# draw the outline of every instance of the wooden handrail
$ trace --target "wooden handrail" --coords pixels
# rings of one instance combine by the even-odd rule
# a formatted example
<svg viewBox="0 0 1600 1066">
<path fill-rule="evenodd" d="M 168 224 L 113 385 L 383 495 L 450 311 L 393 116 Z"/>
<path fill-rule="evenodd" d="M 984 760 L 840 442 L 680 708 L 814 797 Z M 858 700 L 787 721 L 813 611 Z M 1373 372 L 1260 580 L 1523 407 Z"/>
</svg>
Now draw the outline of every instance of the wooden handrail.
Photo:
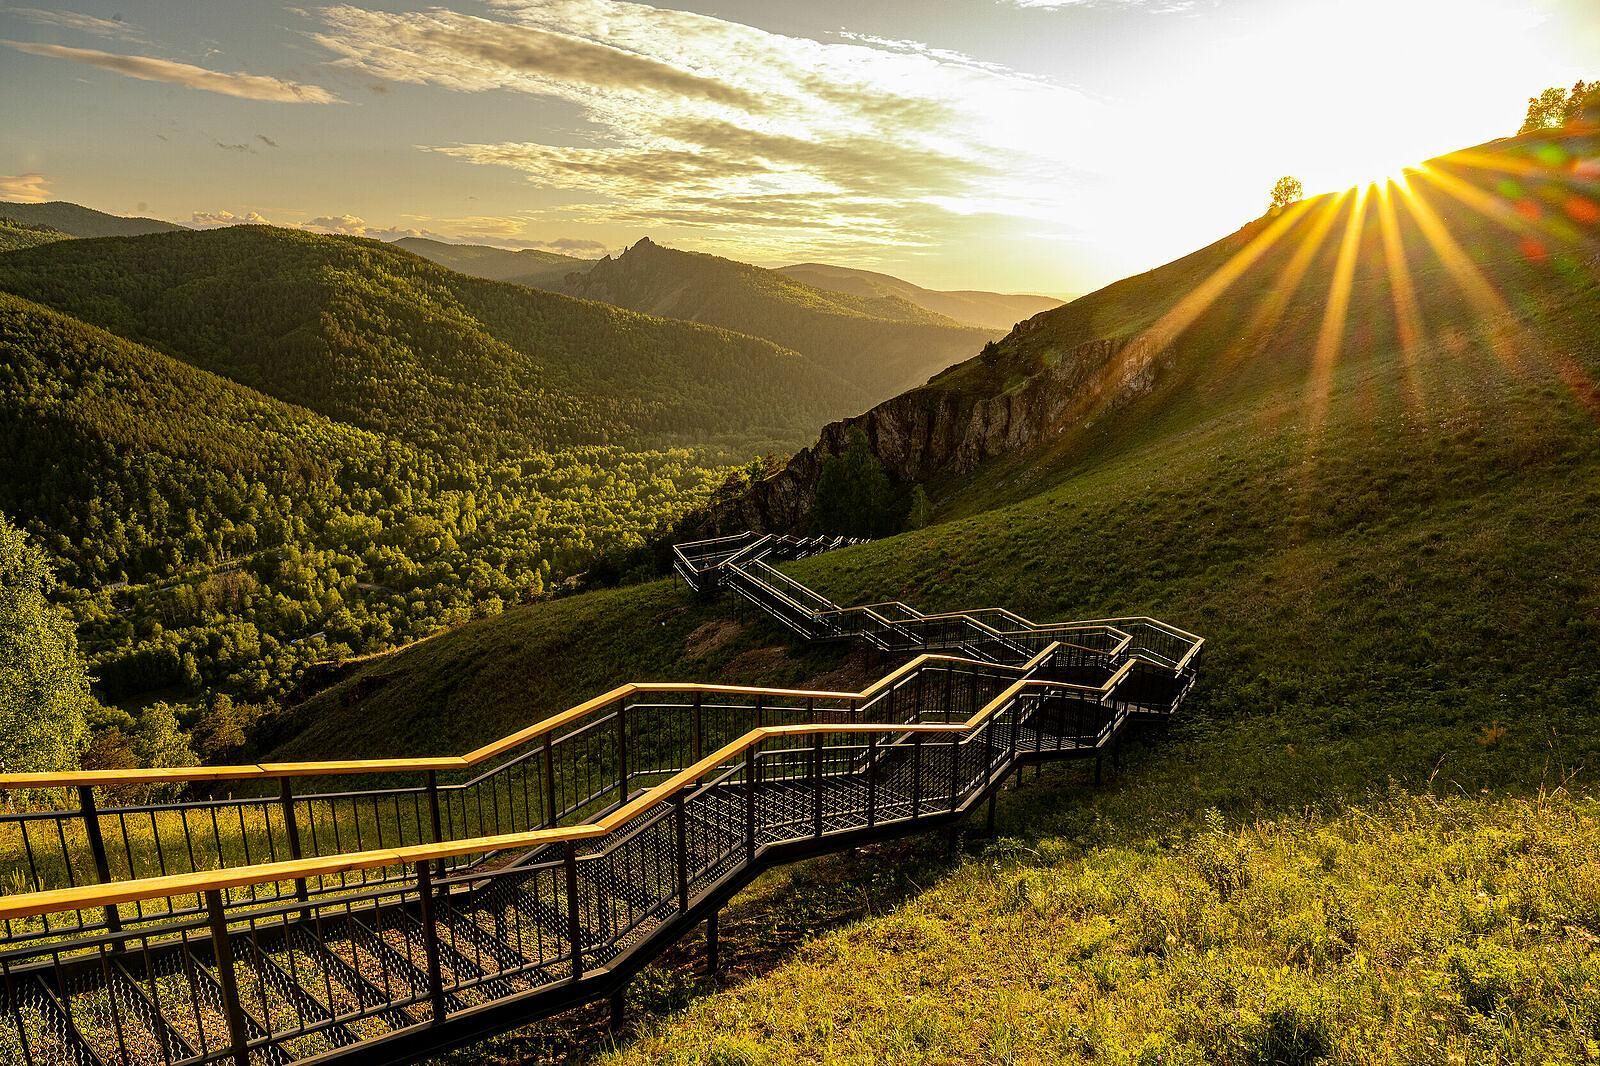
<svg viewBox="0 0 1600 1066">
<path fill-rule="evenodd" d="M 965 732 L 981 724 L 1027 687 L 1075 688 L 1088 692 L 1109 692 L 1132 667 L 1131 661 L 1103 685 L 1094 687 L 1019 678 L 962 723 L 870 723 L 762 726 L 751 730 L 596 821 L 569 826 L 401 847 L 69 888 L 0 897 L 0 921 L 68 911 L 114 906 L 122 903 L 309 878 L 389 866 L 402 866 L 484 852 L 601 838 L 666 801 L 725 762 L 774 737 L 838 733 L 934 734 Z M 1030 662 L 1038 663 L 1058 648 L 1053 643 Z M 924 656 L 919 659 L 952 657 Z"/>
<path fill-rule="evenodd" d="M 0 774 L 0 789 L 36 789 L 60 787 L 187 782 L 312 776 L 465 770 L 568 724 L 599 708 L 641 693 L 674 692 L 849 701 L 866 699 L 921 665 L 934 661 L 971 663 L 998 670 L 1019 671 L 1028 668 L 985 663 L 948 655 L 922 654 L 859 692 L 717 684 L 649 682 L 625 684 L 460 756 L 350 760 L 275 762 L 237 765 L 44 772 Z"/>
<path fill-rule="evenodd" d="M 720 765 L 770 738 L 819 734 L 925 734 L 962 733 L 980 725 L 1026 688 L 1070 689 L 1103 698 L 1115 690 L 1137 665 L 1130 660 L 1102 684 L 1094 686 L 1020 677 L 962 723 L 875 723 L 799 724 L 757 727 L 596 821 L 561 827 L 274 863 L 0 897 L 0 920 L 222 889 L 459 857 L 470 854 L 594 839 L 605 836 L 664 802 Z M 1034 662 L 1056 651 L 1057 645 L 1048 646 Z M 924 656 L 920 659 L 952 659 L 945 656 Z"/>
</svg>

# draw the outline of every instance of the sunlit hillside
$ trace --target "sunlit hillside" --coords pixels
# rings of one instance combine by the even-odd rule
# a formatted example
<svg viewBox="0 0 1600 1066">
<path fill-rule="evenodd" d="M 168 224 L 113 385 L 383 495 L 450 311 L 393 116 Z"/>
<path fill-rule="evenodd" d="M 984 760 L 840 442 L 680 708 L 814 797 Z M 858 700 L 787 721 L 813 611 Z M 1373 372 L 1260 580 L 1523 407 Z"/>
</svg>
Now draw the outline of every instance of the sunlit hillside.
<svg viewBox="0 0 1600 1066">
<path fill-rule="evenodd" d="M 1587 778 L 1600 750 L 1600 582 L 1590 561 L 1600 547 L 1600 445 L 1593 382 L 1600 373 L 1591 141 L 1521 141 L 1496 154 L 1453 158 L 1400 186 L 1308 202 L 1189 258 L 1054 311 L 926 390 L 1018 398 L 1034 378 L 1091 353 L 1079 386 L 1052 392 L 1064 422 L 1012 452 L 933 477 L 949 521 L 795 565 L 794 572 L 843 603 L 897 597 L 929 609 L 1004 603 L 1035 619 L 1148 611 L 1207 636 L 1203 685 L 1169 735 L 1137 745 L 1108 789 L 1067 768 L 1006 793 L 1000 841 L 951 863 L 938 842 L 819 862 L 755 890 L 732 910 L 740 963 L 721 991 L 674 963 L 634 990 L 644 1034 L 612 1057 L 624 1062 L 969 1061 L 1314 1062 L 1581 1061 L 1599 1035 L 1597 829 Z M 611 663 L 584 657 L 553 664 L 544 651 L 604 625 L 626 633 L 615 664 L 630 677 L 829 682 L 861 667 L 791 645 L 780 630 L 658 583 L 514 613 L 369 666 L 301 708 L 296 754 L 433 752 L 429 731 L 468 744 L 611 684 Z M 507 1061 L 571 1046 L 569 1029 L 553 1023 L 457 1059 Z M 1092 345 L 1096 337 L 1160 338 L 1146 347 Z M 508 699 L 528 675 L 540 678 L 533 699 Z"/>
</svg>

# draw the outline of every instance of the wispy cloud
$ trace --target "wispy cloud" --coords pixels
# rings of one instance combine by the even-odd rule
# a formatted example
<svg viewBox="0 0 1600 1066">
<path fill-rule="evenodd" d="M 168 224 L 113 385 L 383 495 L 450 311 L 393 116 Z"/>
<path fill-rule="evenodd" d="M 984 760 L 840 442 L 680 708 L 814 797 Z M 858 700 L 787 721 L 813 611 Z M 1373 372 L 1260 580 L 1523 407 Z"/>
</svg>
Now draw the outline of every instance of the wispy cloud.
<svg viewBox="0 0 1600 1066">
<path fill-rule="evenodd" d="M 0 44 L 28 54 L 75 61 L 141 80 L 171 83 L 194 89 L 247 99 L 276 102 L 294 102 L 323 104 L 335 102 L 338 98 L 322 87 L 293 82 L 270 76 L 242 73 L 226 73 L 176 61 L 49 44 L 0 40 Z"/>
<path fill-rule="evenodd" d="M 141 42 L 146 40 L 144 33 L 139 27 L 123 20 L 118 16 L 109 19 L 70 11 L 54 11 L 25 7 L 10 7 L 0 13 L 16 16 L 38 24 L 93 34 L 99 36 Z"/>
<path fill-rule="evenodd" d="M 255 139 L 268 147 L 273 148 L 279 147 L 278 142 L 264 134 L 256 133 Z"/>
<path fill-rule="evenodd" d="M 13 202 L 34 203 L 44 202 L 50 200 L 50 194 L 46 187 L 50 181 L 42 174 L 34 172 L 18 175 L 0 176 L 0 200 Z"/>
<path fill-rule="evenodd" d="M 984 219 L 1047 228 L 1071 224 L 1060 203 L 1061 176 L 1069 169 L 1064 148 L 1095 108 L 1066 87 L 915 42 L 860 37 L 826 42 L 775 34 L 722 19 L 617 0 L 490 0 L 499 17 L 488 19 L 443 10 L 391 14 L 343 4 L 324 10 L 325 29 L 315 37 L 346 66 L 388 81 L 435 85 L 463 93 L 511 89 L 576 105 L 594 132 L 589 144 L 574 145 L 527 141 L 430 145 L 429 149 L 480 165 L 512 167 L 542 186 L 577 193 L 581 202 L 561 210 L 565 220 L 701 228 L 706 240 L 772 255 L 875 246 L 934 246 Z"/>
<path fill-rule="evenodd" d="M 192 228 L 203 229 L 219 228 L 225 226 L 254 224 L 267 225 L 273 224 L 268 218 L 254 211 L 250 211 L 240 214 L 224 211 L 198 211 L 192 213 L 189 224 Z"/>
</svg>

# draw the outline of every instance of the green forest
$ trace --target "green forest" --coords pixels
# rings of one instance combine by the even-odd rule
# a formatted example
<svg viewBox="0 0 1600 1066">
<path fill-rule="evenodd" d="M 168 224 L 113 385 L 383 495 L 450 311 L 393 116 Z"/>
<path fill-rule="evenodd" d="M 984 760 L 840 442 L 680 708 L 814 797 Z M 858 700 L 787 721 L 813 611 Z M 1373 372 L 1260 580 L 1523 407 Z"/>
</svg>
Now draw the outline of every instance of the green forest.
<svg viewBox="0 0 1600 1066">
<path fill-rule="evenodd" d="M 152 694 L 198 707 L 218 694 L 266 705 L 288 693 L 310 664 L 380 651 L 458 623 L 542 597 L 601 557 L 634 551 L 717 485 L 726 472 L 685 449 L 631 450 L 598 444 L 529 449 L 521 458 L 445 456 L 296 408 L 19 298 L 0 295 L 0 457 L 0 510 L 24 522 L 33 542 L 46 549 L 63 582 L 57 597 L 71 609 L 102 700 L 139 704 Z"/>
</svg>

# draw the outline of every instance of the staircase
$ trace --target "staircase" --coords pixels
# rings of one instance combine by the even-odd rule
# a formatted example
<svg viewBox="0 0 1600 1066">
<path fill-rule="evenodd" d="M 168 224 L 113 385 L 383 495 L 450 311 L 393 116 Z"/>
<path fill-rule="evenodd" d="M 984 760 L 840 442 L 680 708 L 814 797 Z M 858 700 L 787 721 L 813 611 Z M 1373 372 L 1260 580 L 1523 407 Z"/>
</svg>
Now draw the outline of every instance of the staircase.
<svg viewBox="0 0 1600 1066">
<path fill-rule="evenodd" d="M 32 798 L 0 815 L 0 987 L 0 1057 L 4 1062 L 102 1064 L 408 1062 L 618 991 L 637 971 L 703 919 L 714 934 L 717 910 L 765 867 L 952 822 L 989 803 L 1007 775 L 1029 762 L 1076 757 L 1102 762 L 1131 723 L 1170 717 L 1193 684 L 1201 639 L 1148 618 L 1037 625 L 1000 608 L 928 616 L 898 602 L 843 609 L 778 570 L 776 564 L 845 546 L 843 539 L 743 535 L 676 547 L 675 570 L 698 593 L 734 592 L 806 640 L 858 640 L 910 660 L 858 693 L 716 685 L 627 684 L 460 757 L 0 776 L 0 786 Z M 341 782 L 339 790 L 311 790 L 317 779 Z"/>
</svg>

